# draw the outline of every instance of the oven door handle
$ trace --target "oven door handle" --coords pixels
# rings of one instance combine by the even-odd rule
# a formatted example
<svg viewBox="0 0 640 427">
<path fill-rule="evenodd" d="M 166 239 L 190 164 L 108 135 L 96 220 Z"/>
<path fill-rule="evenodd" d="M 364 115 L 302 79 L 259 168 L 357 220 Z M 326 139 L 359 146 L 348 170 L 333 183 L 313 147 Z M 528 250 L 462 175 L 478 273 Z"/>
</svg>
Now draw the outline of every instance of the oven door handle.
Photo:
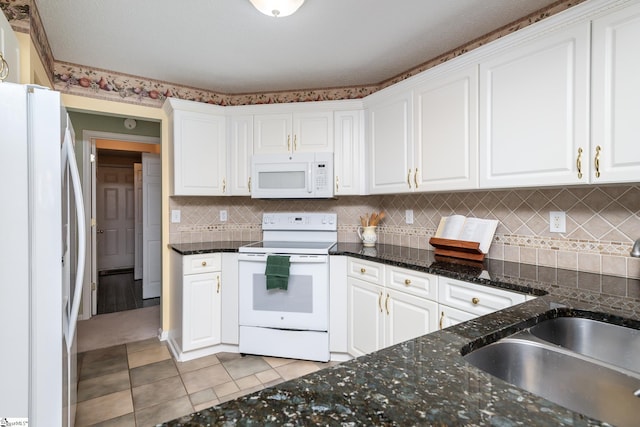
<svg viewBox="0 0 640 427">
<path fill-rule="evenodd" d="M 297 255 L 285 255 L 290 257 L 290 263 L 328 263 L 328 255 L 309 255 L 299 254 Z M 253 254 L 241 253 L 237 256 L 239 261 L 262 262 L 266 263 L 267 257 L 274 254 Z"/>
</svg>

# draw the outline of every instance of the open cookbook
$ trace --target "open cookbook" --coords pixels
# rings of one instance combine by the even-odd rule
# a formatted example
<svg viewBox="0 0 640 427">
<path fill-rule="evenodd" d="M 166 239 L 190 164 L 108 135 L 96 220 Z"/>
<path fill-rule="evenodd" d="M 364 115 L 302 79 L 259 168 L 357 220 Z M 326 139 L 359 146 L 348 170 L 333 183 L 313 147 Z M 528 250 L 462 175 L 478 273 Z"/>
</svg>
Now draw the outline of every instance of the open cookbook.
<svg viewBox="0 0 640 427">
<path fill-rule="evenodd" d="M 442 217 L 439 224 L 434 237 L 444 239 L 474 242 L 479 243 L 479 250 L 484 254 L 488 253 L 490 246 L 498 224 L 498 220 L 483 219 L 466 217 L 462 215 L 453 215 L 446 217 Z"/>
</svg>

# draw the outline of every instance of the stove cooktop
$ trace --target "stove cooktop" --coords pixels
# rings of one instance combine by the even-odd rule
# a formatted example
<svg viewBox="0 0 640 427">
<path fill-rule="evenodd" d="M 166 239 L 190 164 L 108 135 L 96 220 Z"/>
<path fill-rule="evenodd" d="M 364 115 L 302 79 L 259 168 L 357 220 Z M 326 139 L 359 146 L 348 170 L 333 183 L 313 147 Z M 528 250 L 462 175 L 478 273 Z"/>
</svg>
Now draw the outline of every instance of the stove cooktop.
<svg viewBox="0 0 640 427">
<path fill-rule="evenodd" d="M 244 253 L 273 253 L 314 254 L 328 254 L 330 248 L 334 246 L 337 242 L 317 242 L 295 241 L 261 241 L 239 247 L 239 252 Z"/>
</svg>

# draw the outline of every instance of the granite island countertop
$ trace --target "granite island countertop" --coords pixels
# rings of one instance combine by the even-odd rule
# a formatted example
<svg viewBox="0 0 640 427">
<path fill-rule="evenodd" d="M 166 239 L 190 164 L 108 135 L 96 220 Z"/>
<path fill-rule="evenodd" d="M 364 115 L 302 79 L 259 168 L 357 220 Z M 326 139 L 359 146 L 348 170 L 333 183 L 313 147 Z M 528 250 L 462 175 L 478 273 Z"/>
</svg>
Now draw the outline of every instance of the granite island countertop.
<svg viewBox="0 0 640 427">
<path fill-rule="evenodd" d="M 347 255 L 479 283 L 488 286 L 502 287 L 540 296 L 533 300 L 386 348 L 337 365 L 163 424 L 169 426 L 245 425 L 446 425 L 574 425 L 606 425 L 513 386 L 466 363 L 462 354 L 545 319 L 561 316 L 587 317 L 640 328 L 640 301 L 636 296 L 640 291 L 640 280 L 629 279 L 500 261 L 488 260 L 479 266 L 443 262 L 436 259 L 431 251 L 387 245 L 377 245 L 375 253 L 359 244 L 340 243 L 330 251 L 334 255 Z M 230 246 L 220 251 L 234 251 Z"/>
</svg>

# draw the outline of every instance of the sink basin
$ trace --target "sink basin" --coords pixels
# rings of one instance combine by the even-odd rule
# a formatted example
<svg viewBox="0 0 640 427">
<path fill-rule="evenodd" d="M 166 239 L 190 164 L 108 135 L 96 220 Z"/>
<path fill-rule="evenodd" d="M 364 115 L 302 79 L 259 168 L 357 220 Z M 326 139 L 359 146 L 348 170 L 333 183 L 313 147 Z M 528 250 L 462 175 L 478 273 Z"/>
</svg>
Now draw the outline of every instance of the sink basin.
<svg viewBox="0 0 640 427">
<path fill-rule="evenodd" d="M 478 368 L 509 383 L 577 412 L 619 426 L 637 426 L 640 418 L 640 370 L 634 358 L 640 359 L 640 351 L 637 347 L 640 337 L 638 330 L 580 318 L 557 318 L 542 322 L 528 330 L 522 331 L 475 350 L 463 356 L 466 361 Z"/>
<path fill-rule="evenodd" d="M 554 319 L 546 320 L 531 328 L 530 333 L 539 338 L 575 352 L 585 355 L 616 366 L 640 373 L 640 331 L 638 330 L 589 319 L 572 317 L 560 317 Z"/>
</svg>

